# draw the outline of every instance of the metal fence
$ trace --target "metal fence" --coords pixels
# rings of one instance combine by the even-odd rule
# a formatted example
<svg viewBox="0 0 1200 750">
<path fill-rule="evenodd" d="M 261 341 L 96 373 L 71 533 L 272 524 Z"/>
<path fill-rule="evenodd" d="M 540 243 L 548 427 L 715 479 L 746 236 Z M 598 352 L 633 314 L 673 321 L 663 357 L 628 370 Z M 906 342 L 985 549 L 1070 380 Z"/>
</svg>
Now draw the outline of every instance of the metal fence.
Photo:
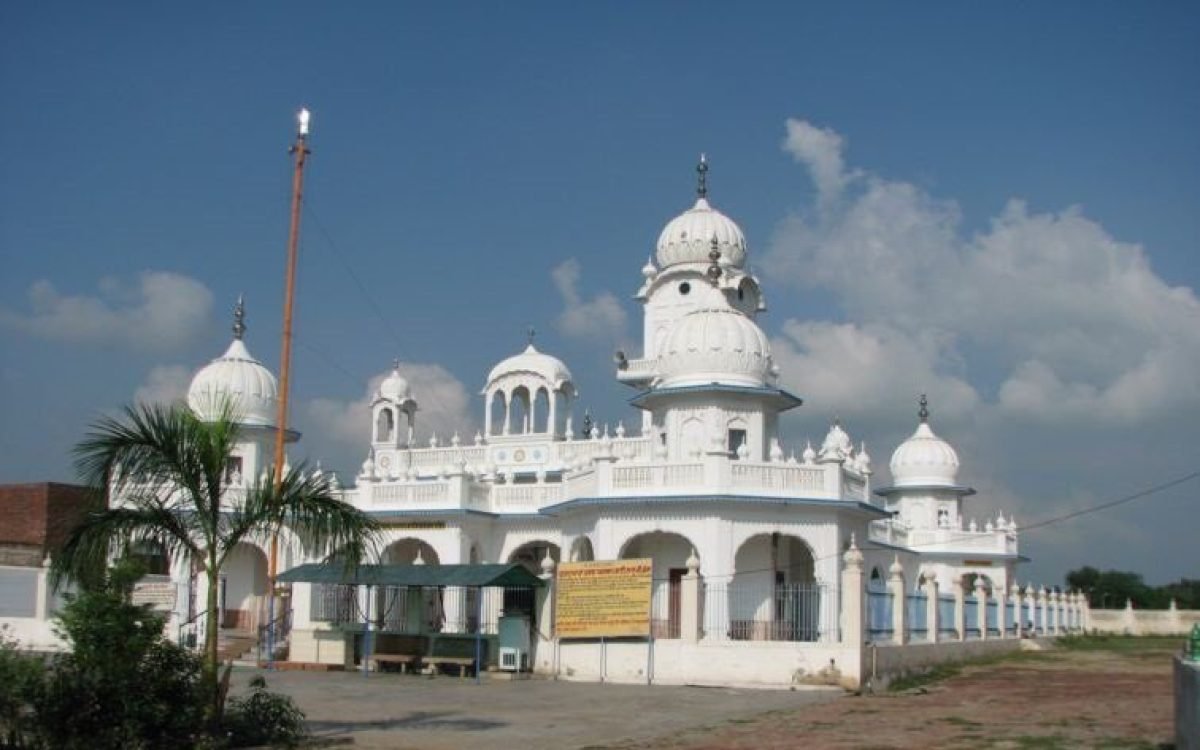
<svg viewBox="0 0 1200 750">
<path fill-rule="evenodd" d="M 498 633 L 499 618 L 503 615 L 527 614 L 532 622 L 536 620 L 536 593 L 532 587 L 490 587 L 482 588 L 451 586 L 433 587 L 380 586 L 370 588 L 370 605 L 374 628 L 382 632 L 402 634 L 437 633 L 484 634 L 493 635 Z M 367 618 L 365 593 L 352 586 L 332 584 L 314 584 L 310 608 L 310 620 L 349 626 L 362 625 Z"/>
<path fill-rule="evenodd" d="M 978 606 L 972 598 L 964 600 L 964 617 L 965 639 L 977 639 L 981 637 L 981 626 Z"/>
<path fill-rule="evenodd" d="M 939 639 L 943 640 L 949 637 L 957 638 L 956 609 L 956 597 L 952 594 L 939 594 L 938 601 Z"/>
<path fill-rule="evenodd" d="M 906 621 L 910 640 L 928 640 L 929 636 L 928 629 L 928 595 L 923 592 L 907 593 Z"/>
<path fill-rule="evenodd" d="M 894 601 L 892 593 L 883 591 L 868 591 L 867 595 L 868 625 L 868 641 L 891 641 L 894 635 L 893 618 Z"/>
<path fill-rule="evenodd" d="M 719 640 L 814 642 L 837 636 L 837 615 L 825 585 L 812 583 L 788 584 L 769 584 L 733 581 L 735 582 L 705 582 L 703 606 L 703 638 Z"/>
</svg>

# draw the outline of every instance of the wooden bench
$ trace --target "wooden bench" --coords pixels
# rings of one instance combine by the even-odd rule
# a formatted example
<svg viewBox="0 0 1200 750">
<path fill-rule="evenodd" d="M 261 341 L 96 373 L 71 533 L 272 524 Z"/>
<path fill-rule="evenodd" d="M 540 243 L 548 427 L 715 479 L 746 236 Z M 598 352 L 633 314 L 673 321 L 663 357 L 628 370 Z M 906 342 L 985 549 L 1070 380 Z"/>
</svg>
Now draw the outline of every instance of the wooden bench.
<svg viewBox="0 0 1200 750">
<path fill-rule="evenodd" d="M 399 665 L 401 673 L 405 673 L 410 665 L 414 665 L 422 659 L 428 647 L 425 636 L 389 634 L 378 634 L 375 638 L 375 651 L 370 655 L 369 660 L 373 665 L 376 671 L 385 671 L 386 665 Z"/>
<path fill-rule="evenodd" d="M 476 647 L 477 643 L 475 637 L 442 637 L 432 638 L 429 654 L 422 658 L 423 663 L 436 668 L 443 666 L 458 666 L 460 679 L 465 677 L 469 668 L 478 671 L 478 666 L 476 662 Z M 485 638 L 480 644 L 480 656 L 483 663 L 487 663 L 488 647 L 488 642 Z"/>
</svg>

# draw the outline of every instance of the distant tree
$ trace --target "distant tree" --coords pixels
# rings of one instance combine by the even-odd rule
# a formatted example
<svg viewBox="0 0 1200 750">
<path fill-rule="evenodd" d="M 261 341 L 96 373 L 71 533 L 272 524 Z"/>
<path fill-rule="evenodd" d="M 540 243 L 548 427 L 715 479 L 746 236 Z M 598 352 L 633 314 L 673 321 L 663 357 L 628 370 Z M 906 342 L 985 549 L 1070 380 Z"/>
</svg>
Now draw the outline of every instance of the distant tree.
<svg viewBox="0 0 1200 750">
<path fill-rule="evenodd" d="M 1180 609 L 1200 608 L 1200 580 L 1185 579 L 1163 586 L 1152 586 L 1145 583 L 1141 574 L 1128 571 L 1107 570 L 1102 572 L 1090 565 L 1068 572 L 1065 578 L 1068 588 L 1080 590 L 1087 595 L 1090 606 L 1097 608 L 1122 608 L 1129 600 L 1135 608 L 1152 609 L 1167 609 L 1173 598 Z"/>
</svg>

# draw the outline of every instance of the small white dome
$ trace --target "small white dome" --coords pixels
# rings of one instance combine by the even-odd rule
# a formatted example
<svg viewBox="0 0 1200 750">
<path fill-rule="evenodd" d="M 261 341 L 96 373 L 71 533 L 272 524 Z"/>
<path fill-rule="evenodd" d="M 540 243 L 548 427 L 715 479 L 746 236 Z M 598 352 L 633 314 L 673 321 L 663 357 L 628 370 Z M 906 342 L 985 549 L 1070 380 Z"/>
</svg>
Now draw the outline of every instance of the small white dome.
<svg viewBox="0 0 1200 750">
<path fill-rule="evenodd" d="M 549 383 L 554 391 L 574 382 L 569 370 L 563 362 L 557 358 L 539 351 L 530 343 L 523 352 L 505 359 L 493 368 L 486 379 L 488 388 L 499 379 L 506 376 L 516 374 L 532 374 L 541 378 Z"/>
<path fill-rule="evenodd" d="M 744 266 L 747 250 L 747 245 L 744 235 L 736 223 L 709 204 L 706 198 L 700 197 L 693 207 L 670 221 L 661 232 L 656 248 L 656 258 L 660 268 L 685 263 L 710 263 L 709 254 L 712 248 L 712 239 L 716 237 L 717 247 L 721 254 L 720 264 L 740 268 Z"/>
<path fill-rule="evenodd" d="M 672 327 L 660 354 L 660 372 L 664 386 L 716 383 L 749 386 L 761 386 L 773 380 L 774 369 L 769 341 L 762 330 L 744 314 L 732 308 L 701 308 L 684 316 Z"/>
<path fill-rule="evenodd" d="M 956 486 L 959 461 L 957 454 L 951 445 L 934 434 L 926 421 L 922 420 L 914 434 L 899 446 L 892 455 L 890 466 L 894 485 L 898 487 L 913 486 Z"/>
<path fill-rule="evenodd" d="M 396 402 L 402 402 L 411 399 L 411 391 L 410 386 L 407 380 L 400 375 L 398 364 L 393 370 L 381 383 L 378 390 L 378 397 Z"/>
<path fill-rule="evenodd" d="M 257 426 L 273 426 L 277 417 L 278 391 L 276 378 L 270 371 L 251 355 L 241 339 L 235 338 L 224 354 L 201 369 L 194 377 L 189 387 L 187 399 L 189 407 L 201 419 L 215 419 L 222 404 L 228 399 L 240 424 Z"/>
</svg>

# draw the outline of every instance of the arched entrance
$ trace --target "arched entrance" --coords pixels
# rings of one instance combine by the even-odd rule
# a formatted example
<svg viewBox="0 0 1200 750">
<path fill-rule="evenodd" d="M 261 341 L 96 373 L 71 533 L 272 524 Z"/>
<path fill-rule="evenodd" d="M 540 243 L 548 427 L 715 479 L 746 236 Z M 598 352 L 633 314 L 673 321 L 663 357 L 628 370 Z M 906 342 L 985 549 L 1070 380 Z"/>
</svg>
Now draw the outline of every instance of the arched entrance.
<svg viewBox="0 0 1200 750">
<path fill-rule="evenodd" d="M 509 555 L 507 562 L 520 564 L 535 575 L 540 575 L 542 570 L 542 562 L 548 555 L 556 564 L 560 561 L 561 553 L 559 545 L 543 540 L 534 540 L 521 545 Z M 505 589 L 503 593 L 502 609 L 504 616 L 529 616 L 531 623 L 535 621 L 535 611 L 536 605 L 534 589 L 519 588 L 517 589 Z"/>
<path fill-rule="evenodd" d="M 686 563 L 694 548 L 690 540 L 677 533 L 655 531 L 634 536 L 625 543 L 620 555 L 621 559 L 649 558 L 653 561 L 652 584 L 652 635 L 658 639 L 680 638 L 681 606 L 681 585 L 683 576 L 687 573 Z"/>
<path fill-rule="evenodd" d="M 573 541 L 571 546 L 570 559 L 573 562 L 584 562 L 594 560 L 594 553 L 592 544 L 589 537 L 585 536 L 580 536 Z"/>
<path fill-rule="evenodd" d="M 740 546 L 735 556 L 735 574 L 729 588 L 729 636 L 734 639 L 752 640 L 817 641 L 820 636 L 822 597 L 814 576 L 814 558 L 810 547 L 799 537 L 778 533 L 753 535 Z"/>
<path fill-rule="evenodd" d="M 382 631 L 418 633 L 461 629 L 461 622 L 448 623 L 444 603 L 443 591 L 439 589 L 408 589 L 404 587 L 386 587 L 378 589 L 375 597 L 376 618 Z M 395 541 L 388 545 L 381 556 L 381 563 L 395 565 L 440 565 L 440 559 L 435 549 L 425 541 L 410 537 Z"/>
<path fill-rule="evenodd" d="M 218 595 L 219 621 L 222 628 L 243 631 L 255 631 L 258 625 L 266 622 L 266 613 L 268 586 L 268 569 L 266 554 L 255 545 L 243 542 L 235 545 L 226 558 L 221 570 Z"/>
</svg>

